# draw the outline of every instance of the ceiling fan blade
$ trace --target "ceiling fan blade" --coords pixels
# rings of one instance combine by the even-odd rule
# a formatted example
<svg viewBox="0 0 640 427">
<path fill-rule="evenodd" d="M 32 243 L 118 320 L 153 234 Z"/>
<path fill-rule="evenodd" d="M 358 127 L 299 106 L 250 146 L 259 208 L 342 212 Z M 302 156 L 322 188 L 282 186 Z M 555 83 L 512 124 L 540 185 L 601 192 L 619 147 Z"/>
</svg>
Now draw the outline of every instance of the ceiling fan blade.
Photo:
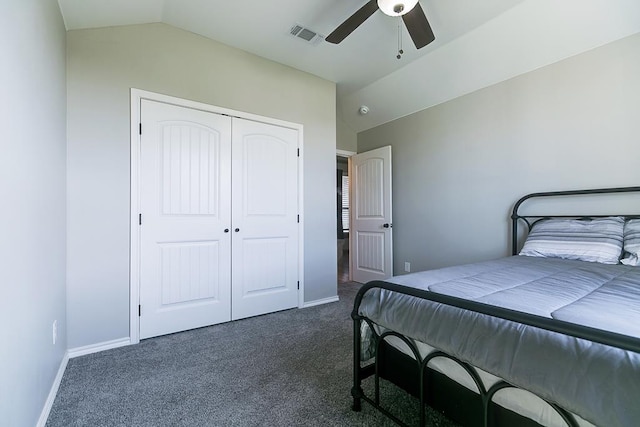
<svg viewBox="0 0 640 427">
<path fill-rule="evenodd" d="M 423 10 L 418 2 L 415 7 L 409 12 L 402 16 L 403 20 L 412 39 L 417 49 L 420 49 L 435 40 L 434 34 Z"/>
<path fill-rule="evenodd" d="M 378 10 L 377 0 L 371 0 L 367 3 L 351 16 L 339 26 L 330 34 L 325 39 L 326 41 L 334 44 L 338 44 L 342 41 L 358 27 L 368 19 L 372 14 Z"/>
</svg>

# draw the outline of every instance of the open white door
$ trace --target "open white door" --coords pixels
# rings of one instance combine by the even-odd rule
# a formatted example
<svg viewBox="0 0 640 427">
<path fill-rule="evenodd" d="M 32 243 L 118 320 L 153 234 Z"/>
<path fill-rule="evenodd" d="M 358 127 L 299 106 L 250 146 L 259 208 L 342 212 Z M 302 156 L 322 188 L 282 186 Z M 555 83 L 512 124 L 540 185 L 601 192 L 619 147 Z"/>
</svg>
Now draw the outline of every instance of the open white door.
<svg viewBox="0 0 640 427">
<path fill-rule="evenodd" d="M 141 246 L 140 269 L 140 339 L 228 321 L 231 317 L 231 118 L 226 116 L 154 101 L 141 100 L 141 201 L 140 241 Z"/>
<path fill-rule="evenodd" d="M 365 283 L 372 280 L 383 280 L 393 276 L 392 230 L 391 145 L 356 155 L 351 157 L 352 184 L 350 242 L 352 280 L 361 283 Z"/>
</svg>

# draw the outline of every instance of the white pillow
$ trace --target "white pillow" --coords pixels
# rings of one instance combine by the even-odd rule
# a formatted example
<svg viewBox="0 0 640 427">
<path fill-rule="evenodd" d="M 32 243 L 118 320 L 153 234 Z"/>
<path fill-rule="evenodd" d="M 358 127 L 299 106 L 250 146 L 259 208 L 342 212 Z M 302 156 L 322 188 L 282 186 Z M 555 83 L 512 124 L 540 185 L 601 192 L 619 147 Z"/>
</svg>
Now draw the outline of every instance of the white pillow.
<svg viewBox="0 0 640 427">
<path fill-rule="evenodd" d="M 608 264 L 618 264 L 621 255 L 623 243 L 624 217 L 608 217 L 589 220 L 565 219 L 554 219 L 542 220 L 534 224 L 519 255 L 539 257 L 549 257 L 580 260 Z"/>
<path fill-rule="evenodd" d="M 624 228 L 624 246 L 625 256 L 620 262 L 627 265 L 637 266 L 640 265 L 640 219 L 631 219 L 626 222 Z"/>
</svg>

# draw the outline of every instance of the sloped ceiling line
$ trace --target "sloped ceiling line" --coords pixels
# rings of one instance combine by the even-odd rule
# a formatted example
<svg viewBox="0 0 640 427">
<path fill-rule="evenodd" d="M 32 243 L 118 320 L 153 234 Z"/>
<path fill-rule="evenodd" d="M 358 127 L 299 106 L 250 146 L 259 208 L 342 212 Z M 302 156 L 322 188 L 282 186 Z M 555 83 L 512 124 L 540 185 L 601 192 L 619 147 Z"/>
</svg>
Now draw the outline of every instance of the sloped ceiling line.
<svg viewBox="0 0 640 427">
<path fill-rule="evenodd" d="M 336 83 L 338 104 L 344 121 L 353 132 L 360 132 L 619 39 L 640 32 L 640 0 L 420 0 L 436 35 L 436 41 L 422 49 L 406 48 L 401 61 L 397 60 L 397 21 L 377 12 L 339 45 L 322 42 L 313 46 L 296 39 L 289 34 L 292 25 L 300 23 L 326 35 L 364 4 L 365 0 L 271 0 L 267 2 L 251 0 L 58 0 L 67 30 L 162 22 L 315 75 Z M 361 105 L 368 105 L 371 111 L 366 115 L 357 114 Z"/>
</svg>

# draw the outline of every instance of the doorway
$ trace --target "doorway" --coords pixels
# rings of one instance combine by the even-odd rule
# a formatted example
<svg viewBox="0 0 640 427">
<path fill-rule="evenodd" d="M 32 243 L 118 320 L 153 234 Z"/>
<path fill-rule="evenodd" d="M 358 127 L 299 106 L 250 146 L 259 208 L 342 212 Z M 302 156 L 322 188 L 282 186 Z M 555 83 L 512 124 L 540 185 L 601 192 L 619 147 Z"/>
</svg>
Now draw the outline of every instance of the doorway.
<svg viewBox="0 0 640 427">
<path fill-rule="evenodd" d="M 354 153 L 337 151 L 336 162 L 337 166 L 336 183 L 337 205 L 337 232 L 338 252 L 337 261 L 338 283 L 353 282 L 364 283 L 374 280 L 385 280 L 393 275 L 392 214 L 392 194 L 391 145 L 358 154 Z"/>
<path fill-rule="evenodd" d="M 338 283 L 346 283 L 350 281 L 349 233 L 350 211 L 350 198 L 349 155 L 339 154 L 336 157 L 336 183 L 337 209 L 336 213 L 337 221 L 337 261 Z"/>
</svg>

